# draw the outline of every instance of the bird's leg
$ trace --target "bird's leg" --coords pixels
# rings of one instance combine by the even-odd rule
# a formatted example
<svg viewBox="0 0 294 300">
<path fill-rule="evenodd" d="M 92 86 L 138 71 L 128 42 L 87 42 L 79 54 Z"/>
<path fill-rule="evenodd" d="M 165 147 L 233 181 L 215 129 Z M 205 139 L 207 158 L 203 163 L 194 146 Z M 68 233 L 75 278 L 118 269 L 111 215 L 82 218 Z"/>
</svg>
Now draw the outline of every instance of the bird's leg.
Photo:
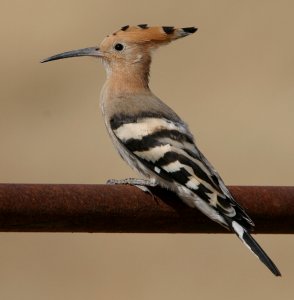
<svg viewBox="0 0 294 300">
<path fill-rule="evenodd" d="M 132 178 L 128 178 L 126 179 L 119 180 L 115 179 L 108 179 L 106 183 L 111 185 L 122 184 L 127 184 L 135 186 L 145 192 L 147 192 L 152 195 L 153 195 L 148 187 L 154 187 L 158 184 L 153 180 L 141 179 Z"/>
<path fill-rule="evenodd" d="M 153 187 L 154 187 L 158 184 L 155 181 L 151 180 L 143 179 L 131 178 L 128 178 L 124 179 L 111 179 L 107 180 L 107 184 L 113 184 L 111 185 L 118 184 L 122 184 L 137 185 Z"/>
</svg>

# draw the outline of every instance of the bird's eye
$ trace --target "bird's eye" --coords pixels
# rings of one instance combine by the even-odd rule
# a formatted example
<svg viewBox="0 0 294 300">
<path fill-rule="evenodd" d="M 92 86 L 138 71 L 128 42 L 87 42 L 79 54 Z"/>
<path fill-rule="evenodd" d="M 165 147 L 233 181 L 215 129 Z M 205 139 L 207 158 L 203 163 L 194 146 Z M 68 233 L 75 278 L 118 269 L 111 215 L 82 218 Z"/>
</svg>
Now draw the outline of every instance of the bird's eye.
<svg viewBox="0 0 294 300">
<path fill-rule="evenodd" d="M 118 43 L 114 46 L 115 50 L 120 51 L 121 51 L 125 48 L 124 47 L 122 44 Z"/>
</svg>

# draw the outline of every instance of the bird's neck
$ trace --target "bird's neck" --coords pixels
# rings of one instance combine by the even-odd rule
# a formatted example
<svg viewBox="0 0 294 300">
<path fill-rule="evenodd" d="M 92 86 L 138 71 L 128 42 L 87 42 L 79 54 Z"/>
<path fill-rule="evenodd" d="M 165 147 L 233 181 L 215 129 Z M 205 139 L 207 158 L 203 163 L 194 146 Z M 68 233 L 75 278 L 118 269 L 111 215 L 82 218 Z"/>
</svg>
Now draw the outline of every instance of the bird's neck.
<svg viewBox="0 0 294 300">
<path fill-rule="evenodd" d="M 107 77 L 103 90 L 114 97 L 119 97 L 126 94 L 134 94 L 149 91 L 149 79 L 150 61 L 145 63 L 122 64 L 112 65 L 106 65 Z"/>
</svg>

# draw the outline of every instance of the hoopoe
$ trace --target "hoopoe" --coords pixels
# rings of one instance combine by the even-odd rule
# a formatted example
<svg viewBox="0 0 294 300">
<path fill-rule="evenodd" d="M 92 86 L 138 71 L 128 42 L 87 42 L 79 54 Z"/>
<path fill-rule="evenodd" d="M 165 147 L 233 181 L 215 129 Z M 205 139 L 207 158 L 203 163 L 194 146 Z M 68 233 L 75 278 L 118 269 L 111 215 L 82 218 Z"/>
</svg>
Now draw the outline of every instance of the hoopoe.
<svg viewBox="0 0 294 300">
<path fill-rule="evenodd" d="M 144 179 L 111 180 L 110 183 L 117 183 L 132 184 L 147 190 L 149 186 L 158 186 L 174 191 L 188 206 L 197 208 L 210 218 L 235 233 L 244 244 L 277 276 L 282 275 L 273 262 L 249 233 L 254 228 L 254 223 L 239 204 L 234 199 L 217 172 L 196 146 L 192 135 L 187 125 L 175 112 L 152 93 L 149 87 L 149 73 L 153 49 L 196 32 L 196 27 L 177 28 L 166 26 L 150 27 L 145 24 L 136 26 L 125 26 L 105 38 L 99 46 L 70 51 L 52 56 L 41 62 L 46 62 L 66 58 L 80 56 L 91 56 L 100 58 L 106 70 L 107 78 L 101 92 L 100 104 L 108 132 L 116 148 L 123 159 L 134 169 L 142 175 Z"/>
</svg>

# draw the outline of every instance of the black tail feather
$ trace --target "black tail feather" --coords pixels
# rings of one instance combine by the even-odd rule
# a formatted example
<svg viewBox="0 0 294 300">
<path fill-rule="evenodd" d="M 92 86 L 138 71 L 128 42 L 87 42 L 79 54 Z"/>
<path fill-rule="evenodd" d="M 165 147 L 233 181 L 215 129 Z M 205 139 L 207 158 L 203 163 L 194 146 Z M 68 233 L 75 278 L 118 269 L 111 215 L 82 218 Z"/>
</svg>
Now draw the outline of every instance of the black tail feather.
<svg viewBox="0 0 294 300">
<path fill-rule="evenodd" d="M 240 225 L 235 221 L 233 221 L 232 224 L 232 229 L 246 246 L 260 259 L 275 276 L 281 276 L 281 273 L 273 262 L 261 247 L 249 233 Z"/>
</svg>

